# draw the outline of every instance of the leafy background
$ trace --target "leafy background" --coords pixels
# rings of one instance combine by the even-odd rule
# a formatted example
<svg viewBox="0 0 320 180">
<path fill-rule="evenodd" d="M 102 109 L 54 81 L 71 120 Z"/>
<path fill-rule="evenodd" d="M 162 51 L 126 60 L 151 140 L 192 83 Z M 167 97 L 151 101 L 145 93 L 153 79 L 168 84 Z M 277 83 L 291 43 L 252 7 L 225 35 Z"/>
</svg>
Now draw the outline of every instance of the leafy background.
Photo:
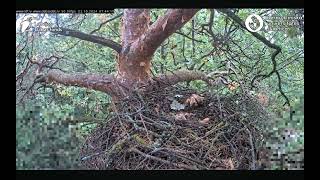
<svg viewBox="0 0 320 180">
<path fill-rule="evenodd" d="M 35 68 L 32 67 L 26 75 L 22 85 L 17 83 L 16 128 L 16 169 L 76 169 L 80 168 L 78 164 L 80 158 L 78 152 L 86 136 L 96 125 L 92 120 L 101 120 L 108 116 L 110 101 L 110 97 L 104 93 L 77 87 L 69 87 L 53 84 L 45 86 L 35 85 L 31 93 L 25 96 L 22 102 L 18 101 L 25 95 L 23 89 L 27 89 L 33 82 Z M 304 148 L 304 34 L 296 27 L 291 27 L 285 30 L 272 32 L 264 31 L 258 32 L 282 47 L 282 51 L 277 57 L 278 67 L 284 67 L 279 70 L 282 80 L 282 88 L 290 100 L 294 112 L 293 121 L 290 121 L 288 110 L 283 108 L 284 100 L 278 89 L 276 76 L 272 76 L 259 83 L 259 90 L 267 94 L 270 100 L 268 111 L 273 114 L 267 129 L 270 133 L 268 144 L 276 153 L 280 151 L 291 151 Z M 18 21 L 25 18 L 26 14 L 16 14 L 17 23 L 16 38 L 17 47 L 16 66 L 16 74 L 20 73 L 27 65 L 26 55 L 30 55 L 45 58 L 53 54 L 63 54 L 63 58 L 54 66 L 69 72 L 88 72 L 111 73 L 115 72 L 116 54 L 107 47 L 69 37 L 55 35 L 51 33 L 35 33 L 31 35 L 25 32 L 20 32 Z M 203 57 L 215 48 L 212 38 L 209 34 L 195 33 L 194 38 L 203 42 L 196 42 L 194 48 L 191 39 L 175 33 L 160 46 L 154 55 L 152 72 L 156 75 L 168 71 L 193 67 L 197 69 L 201 67 L 202 71 L 211 72 L 219 67 L 230 58 L 227 51 L 216 49 L 213 54 Z M 270 60 L 271 50 L 245 30 L 239 28 L 232 33 L 231 41 L 227 41 L 228 48 L 236 52 L 245 51 L 248 57 L 242 56 L 236 57 L 241 63 L 234 62 L 236 66 L 241 68 L 246 75 L 241 77 L 244 82 L 249 83 L 250 79 L 260 72 L 269 73 L 273 67 Z M 54 22 L 58 17 L 60 26 L 88 33 L 97 28 L 100 23 L 122 12 L 122 9 L 116 9 L 114 14 L 52 14 L 46 15 L 42 14 L 28 15 L 40 18 L 44 15 Z M 120 17 L 104 25 L 95 35 L 109 37 L 120 44 Z M 279 9 L 274 10 L 262 9 L 239 9 L 237 15 L 243 20 L 252 13 L 261 14 L 270 10 L 279 16 L 293 16 L 299 10 Z M 223 37 L 226 30 L 233 22 L 224 15 L 215 11 L 213 30 L 216 37 Z M 204 24 L 208 23 L 210 15 L 210 10 L 204 9 L 198 12 L 194 18 L 194 28 L 199 29 Z M 207 91 L 208 87 L 202 82 L 195 81 L 189 85 L 202 91 Z M 290 129 L 297 134 L 297 138 L 284 139 L 283 133 L 285 129 Z M 192 23 L 190 20 L 179 32 L 191 36 Z M 151 10 L 151 21 L 164 14 L 164 9 Z M 234 93 L 225 88 L 221 88 L 221 94 Z M 23 49 L 18 45 L 27 42 Z M 247 68 L 254 66 L 254 70 Z M 278 168 L 275 164 L 274 169 Z"/>
</svg>

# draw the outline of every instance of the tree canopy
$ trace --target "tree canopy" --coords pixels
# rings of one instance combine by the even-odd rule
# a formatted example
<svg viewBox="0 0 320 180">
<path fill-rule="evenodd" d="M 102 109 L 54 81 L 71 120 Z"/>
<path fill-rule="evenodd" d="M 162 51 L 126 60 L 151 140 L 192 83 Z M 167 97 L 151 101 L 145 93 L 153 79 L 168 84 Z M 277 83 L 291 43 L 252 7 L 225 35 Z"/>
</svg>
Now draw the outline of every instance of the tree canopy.
<svg viewBox="0 0 320 180">
<path fill-rule="evenodd" d="M 304 11 L 300 9 L 217 9 L 179 10 L 153 9 L 140 11 L 127 11 L 123 9 L 116 9 L 114 13 L 106 14 L 16 14 L 16 84 L 17 158 L 16 163 L 17 169 L 79 169 L 79 148 L 90 131 L 110 116 L 115 98 L 122 90 L 123 85 L 133 89 L 138 81 L 148 82 L 153 81 L 144 88 L 163 88 L 176 85 L 194 89 L 200 92 L 212 92 L 222 97 L 239 93 L 249 94 L 255 97 L 271 115 L 267 130 L 271 138 L 266 143 L 275 149 L 280 145 L 285 152 L 303 149 L 304 145 L 304 24 Z M 272 29 L 263 28 L 257 32 L 251 32 L 246 28 L 245 21 L 250 14 L 256 14 L 264 18 L 264 26 Z M 289 130 L 291 134 L 297 134 L 298 138 L 284 142 L 276 139 Z M 122 81 L 127 80 L 131 82 L 114 88 L 114 84 L 121 82 L 113 80 L 120 75 Z M 197 97 L 189 100 L 196 104 Z M 270 168 L 280 168 L 275 165 Z M 129 64 L 137 61 L 136 65 Z M 135 150 L 138 154 L 143 152 Z M 139 83 L 136 88 L 141 88 Z"/>
</svg>

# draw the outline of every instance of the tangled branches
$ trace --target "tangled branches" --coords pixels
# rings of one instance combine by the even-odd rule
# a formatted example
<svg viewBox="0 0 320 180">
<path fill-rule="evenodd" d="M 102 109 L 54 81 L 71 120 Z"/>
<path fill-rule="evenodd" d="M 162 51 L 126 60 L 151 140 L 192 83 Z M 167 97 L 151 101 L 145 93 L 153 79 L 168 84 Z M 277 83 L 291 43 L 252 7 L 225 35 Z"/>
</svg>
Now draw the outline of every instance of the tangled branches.
<svg viewBox="0 0 320 180">
<path fill-rule="evenodd" d="M 231 97 L 217 99 L 216 95 L 208 93 L 200 94 L 204 98 L 202 103 L 198 106 L 194 107 L 186 106 L 186 108 L 178 111 L 170 108 L 170 104 L 175 100 L 182 103 L 186 101 L 188 97 L 197 92 L 191 89 L 181 89 L 177 87 L 169 87 L 161 91 L 154 91 L 147 94 L 139 94 L 123 100 L 114 106 L 114 112 L 111 118 L 106 120 L 105 124 L 101 125 L 88 136 L 80 154 L 83 165 L 89 169 L 256 169 L 258 160 L 256 154 L 261 141 L 263 137 L 259 126 L 266 122 L 268 116 L 262 107 L 253 97 L 236 95 Z M 208 123 L 200 123 L 203 118 L 209 118 Z M 178 118 L 178 115 L 182 115 L 186 118 Z"/>
</svg>

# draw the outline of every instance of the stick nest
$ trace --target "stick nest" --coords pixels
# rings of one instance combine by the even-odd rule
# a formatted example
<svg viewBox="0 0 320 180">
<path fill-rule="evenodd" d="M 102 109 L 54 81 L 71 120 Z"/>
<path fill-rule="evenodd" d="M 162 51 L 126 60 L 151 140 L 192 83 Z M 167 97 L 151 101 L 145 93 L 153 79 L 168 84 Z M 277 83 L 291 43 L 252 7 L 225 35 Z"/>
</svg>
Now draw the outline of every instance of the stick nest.
<svg viewBox="0 0 320 180">
<path fill-rule="evenodd" d="M 160 90 L 142 94 L 137 92 L 129 98 L 124 99 L 115 105 L 116 109 L 111 114 L 104 124 L 97 126 L 86 139 L 80 153 L 81 163 L 87 169 L 123 169 L 127 170 L 184 169 L 198 170 L 203 169 L 256 169 L 258 165 L 257 151 L 262 145 L 264 137 L 261 130 L 268 119 L 268 114 L 253 96 L 241 94 L 222 96 L 211 93 L 201 93 L 191 89 L 174 86 Z M 182 107 L 174 108 L 173 102 Z"/>
</svg>

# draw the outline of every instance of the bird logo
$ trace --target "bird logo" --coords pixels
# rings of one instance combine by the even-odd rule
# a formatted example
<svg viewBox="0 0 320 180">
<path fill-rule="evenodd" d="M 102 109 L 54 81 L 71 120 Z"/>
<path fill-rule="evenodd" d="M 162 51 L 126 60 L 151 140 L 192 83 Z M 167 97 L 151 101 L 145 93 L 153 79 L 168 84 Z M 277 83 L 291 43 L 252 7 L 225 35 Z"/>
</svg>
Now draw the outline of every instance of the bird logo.
<svg viewBox="0 0 320 180">
<path fill-rule="evenodd" d="M 263 21 L 261 17 L 261 16 L 254 14 L 249 15 L 246 19 L 245 24 L 245 25 L 248 30 L 252 32 L 256 32 L 260 30 L 263 26 Z"/>
</svg>

